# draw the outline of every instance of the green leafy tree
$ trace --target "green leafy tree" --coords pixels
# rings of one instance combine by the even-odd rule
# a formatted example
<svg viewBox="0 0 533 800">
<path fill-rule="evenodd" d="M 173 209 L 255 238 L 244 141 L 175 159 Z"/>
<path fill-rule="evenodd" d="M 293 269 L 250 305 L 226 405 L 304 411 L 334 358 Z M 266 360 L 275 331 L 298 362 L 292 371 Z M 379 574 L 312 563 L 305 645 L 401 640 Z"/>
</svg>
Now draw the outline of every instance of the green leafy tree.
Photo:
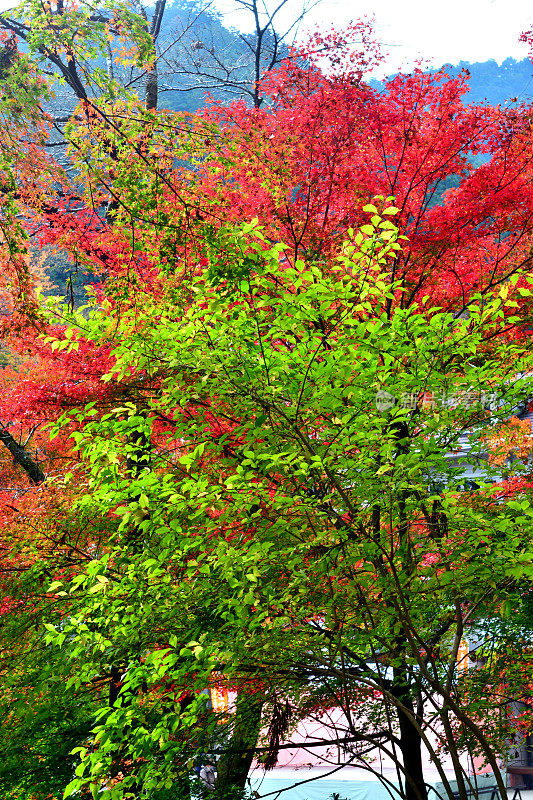
<svg viewBox="0 0 533 800">
<path fill-rule="evenodd" d="M 531 353 L 510 335 L 519 322 L 509 291 L 517 285 L 523 298 L 531 296 L 528 275 L 518 273 L 500 292 L 470 297 L 461 316 L 417 303 L 401 308 L 402 285 L 391 278 L 391 266 L 401 246 L 392 220 L 394 207 L 365 207 L 372 220 L 358 233 L 350 230 L 340 252 L 327 264 L 290 260 L 282 244 L 268 244 L 254 223 L 221 235 L 234 256 L 222 270 L 218 257 L 191 278 L 185 310 L 176 308 L 173 281 L 156 303 L 117 315 L 112 379 L 129 374 L 145 377 L 137 398 L 96 419 L 92 408 L 78 414 L 77 448 L 92 467 L 92 488 L 81 503 L 84 514 L 113 517 L 119 525 L 109 549 L 62 589 L 73 611 L 55 632 L 50 625 L 48 642 L 62 642 L 63 652 L 79 666 L 70 684 L 82 687 L 115 664 L 118 686 L 113 704 L 100 708 L 91 744 L 78 749 L 81 760 L 68 792 L 88 787 L 102 798 L 149 797 L 166 787 L 188 797 L 190 772 L 197 759 L 219 753 L 218 795 L 241 793 L 252 754 L 272 767 L 292 725 L 318 707 L 337 708 L 342 713 L 329 741 L 343 748 L 346 763 L 371 763 L 380 750 L 395 762 L 402 797 L 423 800 L 427 795 L 421 752 L 429 751 L 450 798 L 454 795 L 442 767 L 442 752 L 452 759 L 462 799 L 469 784 L 459 759 L 464 750 L 483 756 L 505 792 L 497 761 L 513 723 L 504 710 L 522 688 L 530 662 L 519 655 L 529 631 L 506 622 L 509 609 L 518 604 L 531 574 L 531 492 L 526 480 L 506 493 L 500 466 L 487 459 L 489 437 L 530 394 Z M 457 654 L 464 631 L 486 629 L 485 646 L 508 657 L 487 659 L 472 679 L 457 669 Z M 236 712 L 222 719 L 208 708 L 206 690 L 217 681 L 237 690 Z M 93 308 L 82 332 L 99 345 L 109 332 L 108 312 Z M 506 482 L 522 479 L 528 467 L 512 458 L 506 466 Z M 470 469 L 477 488 L 464 491 L 466 469 Z M 61 346 L 75 346 L 75 328 Z M 149 462 L 138 446 L 150 441 Z M 494 691 L 472 692 L 475 682 Z M 224 769 L 232 759 L 246 767 Z"/>
</svg>

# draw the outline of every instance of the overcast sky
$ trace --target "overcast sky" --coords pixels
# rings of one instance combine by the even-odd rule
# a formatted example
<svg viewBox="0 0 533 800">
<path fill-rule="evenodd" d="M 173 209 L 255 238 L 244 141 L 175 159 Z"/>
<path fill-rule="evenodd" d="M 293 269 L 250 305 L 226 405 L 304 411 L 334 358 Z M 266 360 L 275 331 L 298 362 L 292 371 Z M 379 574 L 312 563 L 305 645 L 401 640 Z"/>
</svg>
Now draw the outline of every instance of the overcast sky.
<svg viewBox="0 0 533 800">
<path fill-rule="evenodd" d="M 510 56 L 520 60 L 528 56 L 527 46 L 518 43 L 520 32 L 533 27 L 533 2 L 529 0 L 322 0 L 308 16 L 313 23 L 321 25 L 334 24 L 341 26 L 350 19 L 356 19 L 362 16 L 375 16 L 377 33 L 389 54 L 388 71 L 393 71 L 402 64 L 406 66 L 421 57 L 433 65 L 440 65 L 447 62 L 456 63 L 460 61 L 483 61 L 493 58 L 499 62 Z M 215 0 L 215 4 L 224 12 L 230 8 L 232 0 Z M 289 0 L 288 5 L 292 10 L 300 8 L 300 0 Z M 237 25 L 238 17 L 234 15 L 227 16 Z"/>
</svg>

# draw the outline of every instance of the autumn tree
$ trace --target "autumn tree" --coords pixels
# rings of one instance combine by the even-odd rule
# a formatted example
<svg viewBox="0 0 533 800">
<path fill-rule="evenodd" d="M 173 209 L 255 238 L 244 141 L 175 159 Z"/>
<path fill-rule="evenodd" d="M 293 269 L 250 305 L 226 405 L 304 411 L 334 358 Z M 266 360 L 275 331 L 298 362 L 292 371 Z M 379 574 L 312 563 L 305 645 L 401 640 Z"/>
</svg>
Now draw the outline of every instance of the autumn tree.
<svg viewBox="0 0 533 800">
<path fill-rule="evenodd" d="M 296 254 L 324 258 L 332 245 L 337 246 L 347 228 L 365 223 L 360 210 L 374 195 L 393 196 L 400 212 L 396 222 L 409 241 L 394 267 L 395 275 L 406 282 L 405 304 L 429 294 L 438 303 L 457 310 L 473 290 L 485 291 L 504 282 L 514 269 L 529 264 L 532 212 L 529 179 L 531 164 L 528 129 L 529 107 L 509 108 L 462 104 L 469 81 L 466 73 L 451 79 L 444 72 L 399 74 L 375 89 L 365 79 L 381 57 L 368 26 L 361 23 L 339 35 L 319 35 L 305 48 L 311 65 L 290 59 L 263 81 L 263 90 L 275 112 L 251 110 L 240 104 L 212 111 L 211 116 L 228 133 L 220 164 L 206 164 L 205 185 L 219 196 L 230 218 L 257 217 L 273 237 L 287 242 Z M 452 178 L 457 188 L 441 191 Z"/>
</svg>

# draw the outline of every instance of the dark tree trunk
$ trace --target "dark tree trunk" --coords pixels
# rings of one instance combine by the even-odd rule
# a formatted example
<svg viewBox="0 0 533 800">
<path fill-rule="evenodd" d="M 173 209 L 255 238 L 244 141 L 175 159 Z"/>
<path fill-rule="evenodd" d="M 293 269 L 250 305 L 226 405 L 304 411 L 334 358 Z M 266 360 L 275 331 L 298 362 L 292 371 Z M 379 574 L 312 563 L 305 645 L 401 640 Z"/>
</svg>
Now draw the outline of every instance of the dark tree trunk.
<svg viewBox="0 0 533 800">
<path fill-rule="evenodd" d="M 397 713 L 400 732 L 400 745 L 405 773 L 404 777 L 405 793 L 405 800 L 428 800 L 428 795 L 423 773 L 422 756 L 422 741 L 421 736 L 414 723 L 415 711 L 408 680 L 404 670 L 395 668 L 392 692 L 402 706 L 397 708 Z"/>
<path fill-rule="evenodd" d="M 148 111 L 154 111 L 157 109 L 158 95 L 158 76 L 157 61 L 156 44 L 165 10 L 166 0 L 157 0 L 152 17 L 149 29 L 149 33 L 153 43 L 153 48 L 154 62 L 146 77 L 145 92 L 145 104 Z M 143 7 L 142 13 L 147 23 L 146 12 Z"/>
<path fill-rule="evenodd" d="M 9 451 L 15 462 L 24 469 L 33 483 L 37 485 L 45 481 L 45 476 L 38 464 L 34 461 L 22 445 L 16 441 L 6 428 L 0 422 L 0 439 Z"/>
<path fill-rule="evenodd" d="M 240 693 L 237 698 L 233 734 L 227 749 L 220 758 L 217 764 L 217 775 L 215 787 L 216 796 L 222 798 L 231 798 L 239 797 L 239 792 L 245 788 L 248 775 L 254 756 L 260 729 L 263 700 L 254 695 Z"/>
<path fill-rule="evenodd" d="M 146 107 L 148 111 L 154 111 L 157 109 L 158 95 L 158 80 L 157 65 L 155 62 L 148 74 L 146 79 L 145 100 Z"/>
</svg>

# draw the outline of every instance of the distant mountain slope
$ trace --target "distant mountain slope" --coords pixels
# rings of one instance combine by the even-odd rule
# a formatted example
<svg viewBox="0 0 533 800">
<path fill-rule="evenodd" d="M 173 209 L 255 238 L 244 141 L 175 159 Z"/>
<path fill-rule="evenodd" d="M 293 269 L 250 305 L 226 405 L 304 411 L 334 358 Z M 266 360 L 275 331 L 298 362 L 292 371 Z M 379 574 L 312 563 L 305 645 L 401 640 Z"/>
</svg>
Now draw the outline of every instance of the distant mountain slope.
<svg viewBox="0 0 533 800">
<path fill-rule="evenodd" d="M 470 91 L 466 98 L 467 102 L 481 103 L 485 101 L 494 105 L 510 102 L 521 102 L 533 99 L 533 65 L 529 59 L 518 61 L 512 58 L 508 58 L 500 65 L 493 59 L 483 62 L 470 63 L 462 61 L 456 66 L 450 66 L 450 72 L 455 75 L 462 69 L 467 69 L 470 73 Z"/>
<path fill-rule="evenodd" d="M 158 40 L 159 60 L 159 106 L 175 110 L 194 111 L 205 105 L 207 93 L 215 100 L 226 102 L 243 97 L 250 101 L 250 93 L 253 87 L 254 64 L 256 43 L 254 34 L 244 34 L 224 24 L 224 17 L 202 0 L 177 0 L 167 6 Z M 286 44 L 282 41 L 276 41 L 270 30 L 266 30 L 262 36 L 260 64 L 262 71 L 267 70 L 272 61 L 276 62 L 288 52 Z"/>
<path fill-rule="evenodd" d="M 513 58 L 508 58 L 500 65 L 493 59 L 483 62 L 470 62 L 462 61 L 457 65 L 443 65 L 453 77 L 463 69 L 469 70 L 470 75 L 470 91 L 465 97 L 465 103 L 482 103 L 486 102 L 492 105 L 529 101 L 533 100 L 533 65 L 529 59 L 518 61 Z M 380 84 L 377 80 L 370 83 L 378 88 Z"/>
</svg>

